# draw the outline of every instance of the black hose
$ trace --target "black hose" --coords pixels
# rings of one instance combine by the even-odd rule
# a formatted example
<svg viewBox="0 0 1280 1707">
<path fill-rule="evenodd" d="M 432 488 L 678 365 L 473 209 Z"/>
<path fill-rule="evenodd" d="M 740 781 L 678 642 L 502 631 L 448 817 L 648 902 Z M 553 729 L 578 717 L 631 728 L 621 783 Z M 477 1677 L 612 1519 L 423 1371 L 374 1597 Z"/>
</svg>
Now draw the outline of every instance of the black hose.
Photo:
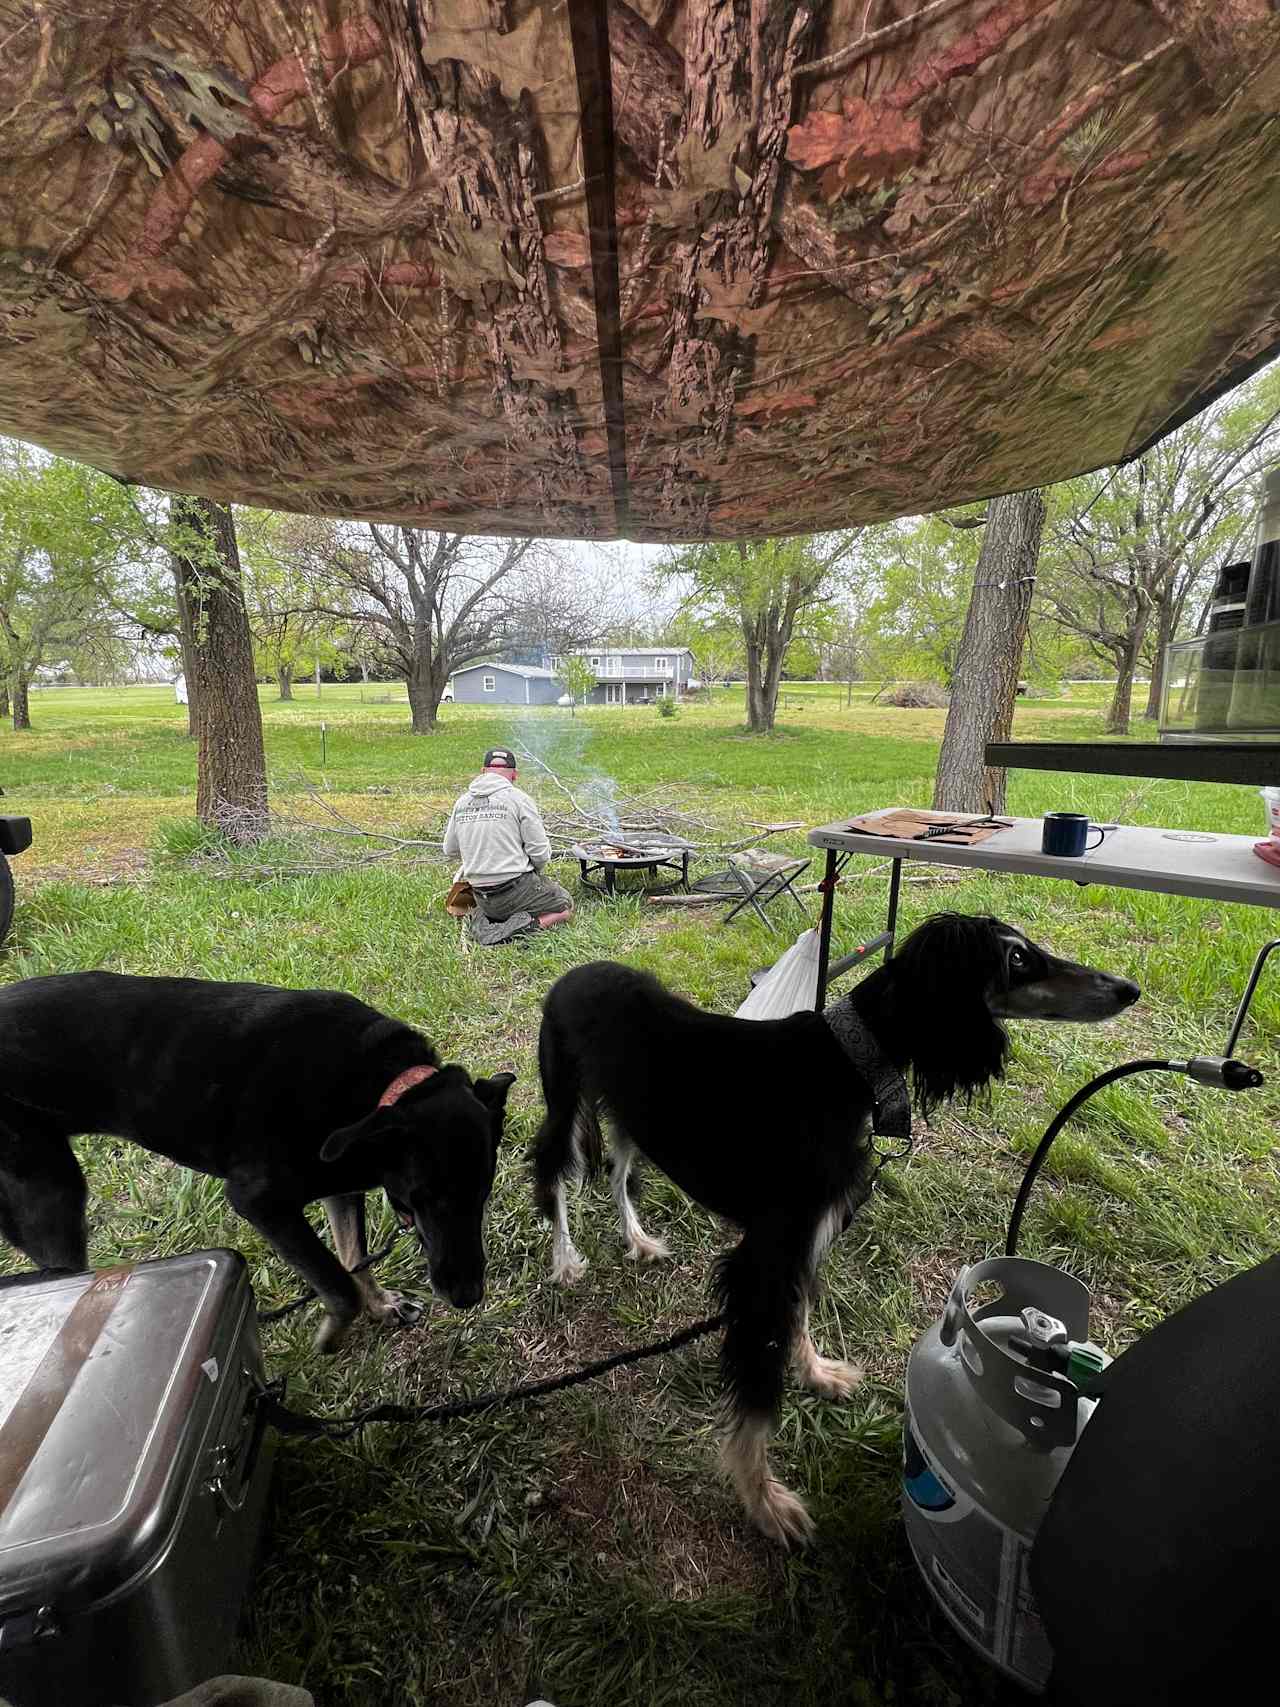
<svg viewBox="0 0 1280 1707">
<path fill-rule="evenodd" d="M 1186 1063 L 1154 1058 L 1136 1060 L 1110 1069 L 1098 1075 L 1078 1091 L 1056 1114 L 1045 1131 L 1025 1171 L 1010 1218 L 1005 1247 L 1005 1256 L 1015 1256 L 1022 1221 L 1031 1190 L 1053 1143 L 1061 1130 L 1079 1108 L 1097 1092 L 1106 1086 L 1123 1078 L 1147 1071 L 1186 1071 Z"/>
</svg>

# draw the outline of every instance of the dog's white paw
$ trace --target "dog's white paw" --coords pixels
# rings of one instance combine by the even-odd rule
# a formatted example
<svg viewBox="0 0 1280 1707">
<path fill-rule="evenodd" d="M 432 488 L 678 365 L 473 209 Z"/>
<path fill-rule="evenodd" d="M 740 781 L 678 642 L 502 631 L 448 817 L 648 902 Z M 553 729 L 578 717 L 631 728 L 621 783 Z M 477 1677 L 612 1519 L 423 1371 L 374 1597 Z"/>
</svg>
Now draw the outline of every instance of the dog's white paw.
<svg viewBox="0 0 1280 1707">
<path fill-rule="evenodd" d="M 672 1254 L 669 1246 L 663 1238 L 641 1233 L 633 1236 L 625 1242 L 625 1254 L 628 1260 L 639 1262 L 654 1262 L 669 1259 Z"/>
<path fill-rule="evenodd" d="M 857 1365 L 845 1361 L 825 1358 L 815 1354 L 800 1372 L 804 1383 L 810 1390 L 827 1399 L 840 1400 L 847 1399 L 863 1381 L 865 1372 Z"/>
<path fill-rule="evenodd" d="M 815 1524 L 802 1500 L 782 1484 L 771 1478 L 766 1477 L 749 1509 L 749 1516 L 757 1528 L 769 1539 L 787 1547 L 793 1544 L 803 1546 L 811 1542 L 815 1533 Z"/>
<path fill-rule="evenodd" d="M 400 1293 L 379 1288 L 377 1295 L 366 1295 L 366 1308 L 369 1315 L 380 1323 L 393 1326 L 412 1325 L 424 1315 L 422 1304 Z"/>
<path fill-rule="evenodd" d="M 570 1246 L 557 1252 L 553 1259 L 551 1270 L 551 1279 L 554 1284 L 568 1286 L 576 1284 L 586 1272 L 588 1263 L 574 1247 Z"/>
</svg>

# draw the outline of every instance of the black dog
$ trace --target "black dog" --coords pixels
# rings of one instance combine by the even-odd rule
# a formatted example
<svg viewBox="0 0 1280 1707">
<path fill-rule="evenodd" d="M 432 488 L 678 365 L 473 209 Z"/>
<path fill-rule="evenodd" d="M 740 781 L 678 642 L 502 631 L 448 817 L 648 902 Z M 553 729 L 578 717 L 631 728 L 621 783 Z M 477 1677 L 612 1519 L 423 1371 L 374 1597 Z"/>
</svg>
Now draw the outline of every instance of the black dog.
<svg viewBox="0 0 1280 1707">
<path fill-rule="evenodd" d="M 458 1307 L 475 1306 L 483 1296 L 485 1261 L 482 1230 L 512 1073 L 473 1081 L 460 1065 L 440 1066 L 437 1052 L 421 1035 L 347 994 L 247 984 L 89 972 L 35 978 L 0 989 L 0 1234 L 42 1268 L 81 1271 L 87 1267 L 84 1178 L 68 1139 L 96 1132 L 128 1139 L 183 1165 L 225 1180 L 228 1200 L 312 1286 L 328 1312 L 314 1343 L 322 1351 L 336 1351 L 362 1309 L 381 1320 L 400 1312 L 404 1301 L 380 1287 L 370 1272 L 348 1273 L 366 1254 L 364 1193 L 381 1186 L 402 1219 L 416 1226 L 435 1289 Z M 340 1262 L 307 1223 L 304 1207 L 323 1198 Z"/>
<path fill-rule="evenodd" d="M 802 1502 L 771 1477 L 766 1451 L 790 1355 L 806 1385 L 827 1396 L 846 1397 L 862 1376 L 857 1367 L 819 1357 L 808 1334 L 808 1309 L 819 1259 L 869 1193 L 874 1163 L 870 1144 L 872 1107 L 897 1097 L 908 1116 L 903 1071 L 911 1071 L 915 1102 L 923 1113 L 958 1093 L 969 1097 L 1002 1075 L 1009 1047 L 1004 1018 L 1104 1021 L 1138 999 L 1136 984 L 1057 959 L 996 919 L 943 914 L 930 919 L 905 941 L 896 955 L 829 1010 L 762 1022 L 712 1015 L 671 994 L 653 976 L 605 961 L 584 966 L 559 979 L 546 998 L 538 1052 L 547 1113 L 532 1151 L 538 1208 L 554 1223 L 553 1279 L 572 1282 L 585 1267 L 569 1236 L 565 1182 L 585 1162 L 600 1163 L 602 1114 L 613 1126 L 611 1181 L 628 1256 L 652 1260 L 669 1253 L 641 1227 L 627 1194 L 627 1175 L 636 1151 L 648 1157 L 700 1204 L 743 1229 L 742 1241 L 718 1260 L 715 1285 L 727 1317 L 721 1361 L 731 1416 L 724 1458 L 749 1515 L 766 1534 L 781 1541 L 808 1539 L 813 1527 Z M 862 1039 L 852 1056 L 839 1035 Z"/>
</svg>

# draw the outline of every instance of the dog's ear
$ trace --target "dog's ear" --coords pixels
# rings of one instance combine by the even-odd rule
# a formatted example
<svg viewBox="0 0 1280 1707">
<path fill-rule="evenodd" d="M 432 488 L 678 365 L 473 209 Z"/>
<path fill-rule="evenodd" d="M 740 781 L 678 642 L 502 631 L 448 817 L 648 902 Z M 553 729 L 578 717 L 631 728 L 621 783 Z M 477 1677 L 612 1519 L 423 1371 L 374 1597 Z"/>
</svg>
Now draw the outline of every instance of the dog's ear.
<svg viewBox="0 0 1280 1707">
<path fill-rule="evenodd" d="M 509 1092 L 517 1077 L 514 1073 L 502 1072 L 486 1078 L 479 1078 L 473 1081 L 473 1092 L 492 1114 L 500 1116 L 504 1113 Z"/>
<path fill-rule="evenodd" d="M 986 990 L 1005 976 L 999 921 L 986 917 L 941 912 L 928 918 L 911 934 L 885 970 L 891 974 L 895 1012 L 911 1064 L 916 1105 L 926 1119 L 933 1108 L 957 1095 L 972 1097 L 1002 1075 L 1009 1046 L 1005 1029 L 992 1019 L 984 998 Z"/>
<path fill-rule="evenodd" d="M 342 1156 L 352 1145 L 376 1136 L 384 1136 L 390 1111 L 379 1108 L 359 1121 L 331 1133 L 320 1149 L 320 1160 L 333 1161 Z"/>
<path fill-rule="evenodd" d="M 890 964 L 911 987 L 911 995 L 927 1012 L 946 1013 L 952 1010 L 957 997 L 983 990 L 1003 975 L 1003 958 L 999 945 L 997 922 L 987 917 L 941 912 L 926 919 L 904 942 Z"/>
</svg>

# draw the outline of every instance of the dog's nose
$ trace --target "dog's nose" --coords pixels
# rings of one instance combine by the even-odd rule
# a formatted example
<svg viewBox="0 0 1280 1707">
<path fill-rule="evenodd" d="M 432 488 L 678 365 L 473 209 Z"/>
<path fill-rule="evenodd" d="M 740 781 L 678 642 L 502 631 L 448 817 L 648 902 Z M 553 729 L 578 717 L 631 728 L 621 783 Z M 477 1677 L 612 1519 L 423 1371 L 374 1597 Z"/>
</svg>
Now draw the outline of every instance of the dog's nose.
<svg viewBox="0 0 1280 1707">
<path fill-rule="evenodd" d="M 1131 980 L 1122 978 L 1115 978 L 1115 982 L 1118 999 L 1124 1007 L 1131 1005 L 1139 999 L 1141 993 L 1139 984 Z"/>
</svg>

